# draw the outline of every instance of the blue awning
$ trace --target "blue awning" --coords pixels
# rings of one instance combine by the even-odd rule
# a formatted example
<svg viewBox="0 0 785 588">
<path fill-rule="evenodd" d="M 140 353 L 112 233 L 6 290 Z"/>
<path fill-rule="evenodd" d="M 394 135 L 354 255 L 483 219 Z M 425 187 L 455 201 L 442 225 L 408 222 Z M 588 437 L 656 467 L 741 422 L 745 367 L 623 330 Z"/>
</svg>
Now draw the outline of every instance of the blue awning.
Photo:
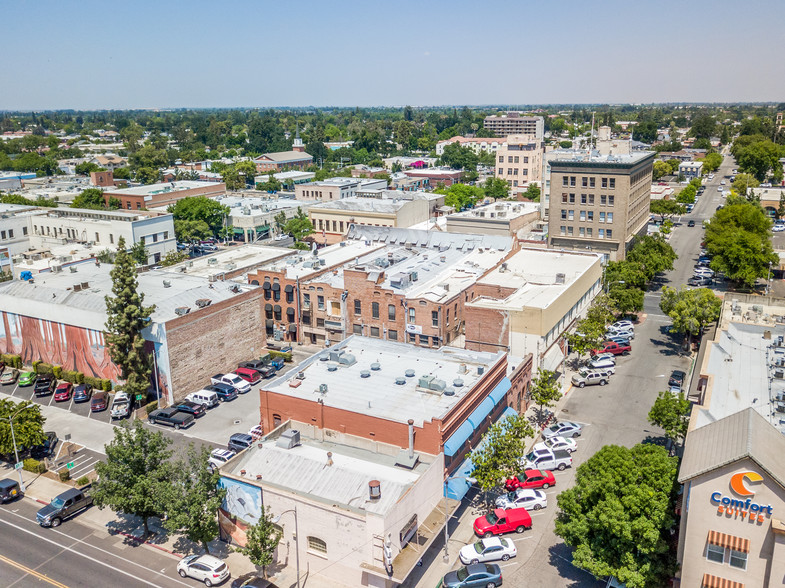
<svg viewBox="0 0 785 588">
<path fill-rule="evenodd" d="M 491 392 L 489 396 L 493 401 L 494 405 L 498 404 L 504 397 L 511 388 L 511 382 L 509 378 L 505 377 Z"/>
<path fill-rule="evenodd" d="M 471 486 L 469 482 L 465 478 L 470 477 L 474 467 L 471 458 L 467 458 L 455 473 L 446 480 L 446 496 L 451 499 L 460 500 L 465 496 Z"/>
<path fill-rule="evenodd" d="M 509 416 L 518 416 L 518 412 L 513 409 L 514 408 L 508 407 L 500 414 L 499 420 L 505 419 Z"/>
<path fill-rule="evenodd" d="M 468 417 L 467 421 L 471 423 L 473 429 L 477 429 L 494 408 L 495 404 L 494 400 L 488 396 L 481 403 Z"/>
<path fill-rule="evenodd" d="M 463 422 L 460 426 L 450 437 L 444 444 L 444 454 L 447 456 L 454 456 L 472 434 L 474 429 L 468 420 Z"/>
</svg>

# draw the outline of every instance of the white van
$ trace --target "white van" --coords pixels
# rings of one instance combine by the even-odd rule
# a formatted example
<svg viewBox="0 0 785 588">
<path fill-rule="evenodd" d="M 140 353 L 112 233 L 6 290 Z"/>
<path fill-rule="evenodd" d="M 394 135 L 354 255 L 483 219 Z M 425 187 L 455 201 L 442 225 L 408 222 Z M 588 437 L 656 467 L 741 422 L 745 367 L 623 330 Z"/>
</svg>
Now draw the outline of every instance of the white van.
<svg viewBox="0 0 785 588">
<path fill-rule="evenodd" d="M 204 406 L 207 408 L 211 408 L 219 404 L 219 398 L 215 392 L 203 390 L 202 390 L 188 394 L 184 399 Z"/>
</svg>

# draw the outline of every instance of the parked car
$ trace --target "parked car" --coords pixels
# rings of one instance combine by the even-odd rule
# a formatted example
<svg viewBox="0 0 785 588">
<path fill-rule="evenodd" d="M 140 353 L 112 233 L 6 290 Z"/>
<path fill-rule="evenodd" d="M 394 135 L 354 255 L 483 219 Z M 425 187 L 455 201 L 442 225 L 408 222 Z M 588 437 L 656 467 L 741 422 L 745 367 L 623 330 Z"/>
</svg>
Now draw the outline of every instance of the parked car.
<svg viewBox="0 0 785 588">
<path fill-rule="evenodd" d="M 546 495 L 542 490 L 520 488 L 502 495 L 497 498 L 495 502 L 497 507 L 506 509 L 517 508 L 525 508 L 528 510 L 539 510 L 547 507 L 547 499 Z"/>
<path fill-rule="evenodd" d="M 54 398 L 55 402 L 59 402 L 70 401 L 73 391 L 73 384 L 69 382 L 63 382 L 56 387 Z"/>
<path fill-rule="evenodd" d="M 613 323 L 609 328 L 609 330 L 614 330 L 618 329 L 627 330 L 634 330 L 634 323 L 630 320 L 621 320 Z"/>
<path fill-rule="evenodd" d="M 197 555 L 188 556 L 184 558 L 178 563 L 177 568 L 178 573 L 182 578 L 189 577 L 204 582 L 205 586 L 209 587 L 224 581 L 231 575 L 227 566 L 223 561 L 212 555 Z"/>
<path fill-rule="evenodd" d="M 227 445 L 228 449 L 234 451 L 238 453 L 250 447 L 253 443 L 253 437 L 247 434 L 238 433 L 231 436 Z"/>
<path fill-rule="evenodd" d="M 24 495 L 17 481 L 8 478 L 0 480 L 0 503 L 6 503 L 20 498 Z"/>
<path fill-rule="evenodd" d="M 92 412 L 100 412 L 107 409 L 108 404 L 108 400 L 109 396 L 107 391 L 95 391 L 92 397 L 90 408 Z"/>
<path fill-rule="evenodd" d="M 132 402 L 128 395 L 124 392 L 119 392 L 115 394 L 110 411 L 112 419 L 118 419 L 130 416 L 132 408 Z"/>
<path fill-rule="evenodd" d="M 173 407 L 158 409 L 151 412 L 148 416 L 148 421 L 152 424 L 160 424 L 172 426 L 177 430 L 181 428 L 185 428 L 193 424 L 194 420 L 194 416 L 180 411 Z"/>
<path fill-rule="evenodd" d="M 277 586 L 271 582 L 259 576 L 255 573 L 251 572 L 243 575 L 232 581 L 231 588 L 277 588 Z"/>
<path fill-rule="evenodd" d="M 569 451 L 563 450 L 552 450 L 549 448 L 543 448 L 532 451 L 523 458 L 523 465 L 525 468 L 538 469 L 541 471 L 548 471 L 557 470 L 562 471 L 568 467 L 572 467 L 572 457 Z"/>
<path fill-rule="evenodd" d="M 93 501 L 89 486 L 81 489 L 75 488 L 67 490 L 54 498 L 49 505 L 45 506 L 38 511 L 36 517 L 39 524 L 43 527 L 57 527 L 65 520 L 92 505 Z"/>
<path fill-rule="evenodd" d="M 93 391 L 93 387 L 89 384 L 80 384 L 74 387 L 74 402 L 77 403 L 86 402 L 91 400 Z"/>
<path fill-rule="evenodd" d="M 20 374 L 18 382 L 19 387 L 31 386 L 35 384 L 37 379 L 37 374 L 32 371 L 25 371 Z"/>
<path fill-rule="evenodd" d="M 220 401 L 225 402 L 235 400 L 238 396 L 238 391 L 234 386 L 220 383 L 205 386 L 204 391 L 215 393 Z"/>
<path fill-rule="evenodd" d="M 19 370 L 12 368 L 7 368 L 0 376 L 0 385 L 10 385 L 16 382 L 18 378 L 19 374 Z"/>
<path fill-rule="evenodd" d="M 459 557 L 462 563 L 467 564 L 474 564 L 495 561 L 507 561 L 511 558 L 517 556 L 517 550 L 513 541 L 507 539 L 495 537 L 490 537 L 465 546 L 459 551 Z"/>
<path fill-rule="evenodd" d="M 473 588 L 477 587 L 488 588 L 495 588 L 502 585 L 502 575 L 501 568 L 496 564 L 472 564 L 449 572 L 444 576 L 441 584 L 443 588 Z"/>
<path fill-rule="evenodd" d="M 587 385 L 593 385 L 598 384 L 602 386 L 606 385 L 610 381 L 611 372 L 606 370 L 582 368 L 571 377 L 572 384 L 581 388 L 585 387 Z"/>
<path fill-rule="evenodd" d="M 695 227 L 695 223 L 696 224 L 694 220 L 689 220 L 687 224 L 688 227 Z"/>
<path fill-rule="evenodd" d="M 577 442 L 573 439 L 560 436 L 555 436 L 546 438 L 541 442 L 534 445 L 533 450 L 536 451 L 539 449 L 546 448 L 553 450 L 564 450 L 571 453 L 577 450 Z"/>
<path fill-rule="evenodd" d="M 709 277 L 699 276 L 693 276 L 687 280 L 687 285 L 695 287 L 702 287 L 712 285 L 714 282 L 713 278 Z"/>
<path fill-rule="evenodd" d="M 173 404 L 173 408 L 185 413 L 191 414 L 196 418 L 200 417 L 206 414 L 206 410 L 204 405 L 192 402 L 187 400 L 183 400 L 178 403 Z"/>
<path fill-rule="evenodd" d="M 236 374 L 251 385 L 255 384 L 262 379 L 260 372 L 252 368 L 248 368 L 238 367 L 235 371 Z"/>
<path fill-rule="evenodd" d="M 693 273 L 694 276 L 713 278 L 716 273 L 708 267 L 699 266 L 695 266 Z"/>
<path fill-rule="evenodd" d="M 635 336 L 633 329 L 610 329 L 606 335 L 607 339 L 616 338 L 622 338 L 630 340 L 633 340 Z"/>
<path fill-rule="evenodd" d="M 542 434 L 545 438 L 557 436 L 576 438 L 580 436 L 582 431 L 582 426 L 576 423 L 567 421 L 561 421 L 550 426 L 543 430 Z"/>
<path fill-rule="evenodd" d="M 53 430 L 45 432 L 46 439 L 42 444 L 31 447 L 30 454 L 34 459 L 42 460 L 44 458 L 51 457 L 54 453 L 54 451 L 59 441 L 57 434 Z"/>
<path fill-rule="evenodd" d="M 615 359 L 611 358 L 594 359 L 589 362 L 588 367 L 593 370 L 600 370 L 605 371 L 614 375 L 616 366 Z"/>
<path fill-rule="evenodd" d="M 550 471 L 542 471 L 534 469 L 529 469 L 518 475 L 506 480 L 505 485 L 506 490 L 511 491 L 520 488 L 527 488 L 532 489 L 541 488 L 546 489 L 556 484 L 554 474 Z"/>
<path fill-rule="evenodd" d="M 40 397 L 47 396 L 53 393 L 56 387 L 57 383 L 53 375 L 49 374 L 43 374 L 38 376 L 35 383 L 34 392 L 36 397 Z"/>
<path fill-rule="evenodd" d="M 217 395 L 213 390 L 204 389 L 187 395 L 186 394 L 185 400 L 204 405 L 207 408 L 211 408 L 218 405 L 220 401 Z"/>
<path fill-rule="evenodd" d="M 631 340 L 625 337 L 617 336 L 606 336 L 607 343 L 608 342 L 617 343 L 623 345 L 629 345 L 631 344 Z"/>
<path fill-rule="evenodd" d="M 711 257 L 710 257 L 706 255 L 701 255 L 698 260 L 696 265 L 698 266 L 702 266 L 707 267 L 710 265 L 711 261 Z"/>
<path fill-rule="evenodd" d="M 522 508 L 511 509 L 507 510 L 497 508 L 487 514 L 476 519 L 473 524 L 473 528 L 476 535 L 480 537 L 490 537 L 494 535 L 499 535 L 512 532 L 522 533 L 526 530 L 532 528 L 532 519 L 528 512 Z"/>
<path fill-rule="evenodd" d="M 785 225 L 781 224 L 775 224 L 772 228 L 772 232 L 781 232 L 785 231 Z"/>
<path fill-rule="evenodd" d="M 590 361 L 598 361 L 606 359 L 611 359 L 615 364 L 616 360 L 616 356 L 611 353 L 607 352 L 605 353 L 592 354 L 590 357 Z"/>
<path fill-rule="evenodd" d="M 264 436 L 264 431 L 262 425 L 260 424 L 261 425 L 256 425 L 249 430 L 248 433 L 252 438 L 256 439 L 261 437 Z"/>
<path fill-rule="evenodd" d="M 592 350 L 592 354 L 594 355 L 602 353 L 611 353 L 614 355 L 622 355 L 627 356 L 631 351 L 631 346 L 628 344 L 624 344 L 616 342 L 610 341 L 606 341 L 601 349 Z"/>
<path fill-rule="evenodd" d="M 230 459 L 236 455 L 235 451 L 223 449 L 214 449 L 211 453 L 208 459 L 208 464 L 212 470 L 217 469 L 221 467 Z"/>
<path fill-rule="evenodd" d="M 232 373 L 226 374 L 216 374 L 211 379 L 211 384 L 226 384 L 232 386 L 240 393 L 246 393 L 250 391 L 251 387 L 249 383 L 236 374 Z"/>
<path fill-rule="evenodd" d="M 679 387 L 683 386 L 686 377 L 686 373 L 681 370 L 673 370 L 669 377 L 668 384 L 670 386 L 678 385 Z"/>
</svg>

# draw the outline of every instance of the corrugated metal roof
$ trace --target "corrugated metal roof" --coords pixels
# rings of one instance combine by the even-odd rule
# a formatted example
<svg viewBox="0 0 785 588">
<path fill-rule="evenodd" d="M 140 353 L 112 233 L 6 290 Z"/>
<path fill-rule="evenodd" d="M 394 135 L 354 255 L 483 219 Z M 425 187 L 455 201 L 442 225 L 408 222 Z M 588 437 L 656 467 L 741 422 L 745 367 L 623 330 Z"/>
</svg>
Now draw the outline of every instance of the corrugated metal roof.
<svg viewBox="0 0 785 588">
<path fill-rule="evenodd" d="M 785 488 L 785 460 L 780 459 L 785 451 L 785 437 L 762 416 L 751 407 L 692 431 L 687 435 L 684 454 L 679 473 L 679 482 L 683 483 L 705 473 L 746 458 L 752 459 L 773 479 Z"/>
</svg>

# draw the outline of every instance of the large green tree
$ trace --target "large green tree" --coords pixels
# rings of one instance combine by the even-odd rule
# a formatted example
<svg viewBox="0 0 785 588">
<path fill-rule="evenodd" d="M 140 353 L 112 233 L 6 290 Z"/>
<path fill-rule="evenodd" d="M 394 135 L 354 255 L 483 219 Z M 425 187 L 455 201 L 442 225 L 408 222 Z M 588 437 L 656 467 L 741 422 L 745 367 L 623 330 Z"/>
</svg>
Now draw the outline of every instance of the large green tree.
<svg viewBox="0 0 785 588">
<path fill-rule="evenodd" d="M 540 202 L 541 192 L 540 186 L 535 182 L 533 182 L 528 185 L 526 190 L 521 195 L 525 198 L 530 200 L 534 202 Z"/>
<path fill-rule="evenodd" d="M 190 443 L 187 452 L 187 460 L 177 462 L 174 468 L 176 475 L 168 501 L 165 525 L 171 531 L 182 534 L 190 540 L 201 544 L 205 551 L 209 554 L 209 542 L 217 537 L 219 531 L 217 513 L 226 493 L 225 489 L 219 487 L 220 475 L 218 471 L 212 472 L 209 466 L 210 449 L 204 446 L 197 449 Z"/>
<path fill-rule="evenodd" d="M 252 563 L 257 566 L 262 568 L 264 576 L 268 576 L 266 568 L 271 565 L 274 561 L 273 555 L 281 540 L 282 534 L 281 528 L 273 522 L 272 517 L 267 507 L 261 506 L 261 515 L 258 522 L 248 528 L 246 535 L 246 543 L 245 547 L 237 548 L 239 552 L 247 556 Z"/>
<path fill-rule="evenodd" d="M 613 445 L 605 446 L 577 469 L 575 486 L 560 493 L 557 498 L 559 508 L 554 531 L 574 550 L 572 564 L 600 578 L 615 577 L 629 588 L 659 588 L 666 585 L 676 570 L 675 556 L 671 547 L 671 536 L 675 523 L 674 507 L 677 496 L 677 480 L 678 460 L 660 446 L 639 444 L 631 448 Z"/>
<path fill-rule="evenodd" d="M 222 205 L 218 202 L 204 196 L 196 196 L 194 197 L 187 197 L 179 200 L 174 204 L 169 206 L 167 210 L 173 214 L 174 221 L 186 220 L 189 221 L 204 221 L 215 235 L 224 224 L 226 218 L 230 213 L 229 207 Z"/>
<path fill-rule="evenodd" d="M 483 491 L 487 491 L 500 486 L 506 478 L 520 472 L 520 462 L 525 452 L 524 440 L 528 437 L 534 437 L 534 431 L 524 415 L 513 415 L 499 420 L 490 427 L 483 438 L 482 445 L 471 453 L 471 458 L 474 465 L 472 476 Z"/>
<path fill-rule="evenodd" d="M 447 188 L 439 188 L 434 192 L 445 194 L 445 204 L 454 208 L 458 211 L 472 207 L 484 196 L 483 191 L 480 187 L 467 185 L 467 184 L 456 183 Z"/>
<path fill-rule="evenodd" d="M 484 182 L 483 188 L 485 195 L 490 198 L 501 199 L 507 198 L 509 193 L 509 184 L 503 179 L 494 177 L 490 177 Z"/>
<path fill-rule="evenodd" d="M 679 290 L 663 285 L 659 308 L 672 319 L 672 331 L 683 335 L 700 336 L 706 326 L 719 318 L 722 305 L 721 299 L 717 297 L 713 291 L 707 288 L 687 288 L 683 287 Z"/>
<path fill-rule="evenodd" d="M 190 243 L 208 238 L 214 234 L 210 229 L 209 225 L 205 222 L 200 220 L 175 220 L 174 225 L 175 233 L 177 241 L 184 243 Z"/>
<path fill-rule="evenodd" d="M 723 160 L 723 156 L 718 153 L 709 153 L 701 160 L 703 163 L 703 173 L 710 173 L 716 171 L 720 166 Z"/>
<path fill-rule="evenodd" d="M 292 235 L 296 243 L 301 243 L 304 237 L 312 233 L 314 229 L 313 225 L 305 212 L 299 207 L 298 207 L 296 215 L 288 220 L 284 225 L 283 232 Z"/>
<path fill-rule="evenodd" d="M 97 188 L 89 188 L 84 190 L 74 198 L 70 205 L 71 208 L 92 209 L 106 209 L 107 207 L 104 195 L 102 190 Z M 119 199 L 110 196 L 109 203 L 109 209 L 115 210 L 120 208 L 122 203 Z"/>
<path fill-rule="evenodd" d="M 562 396 L 561 389 L 553 371 L 538 368 L 537 376 L 531 382 L 529 390 L 530 398 L 539 408 L 539 415 L 538 419 L 541 423 L 545 421 L 545 408 L 549 408 L 554 406 L 556 401 Z"/>
<path fill-rule="evenodd" d="M 640 263 L 640 265 L 649 280 L 659 273 L 664 271 L 673 269 L 673 263 L 678 257 L 670 244 L 660 236 L 645 235 L 640 237 L 636 237 L 634 244 L 627 256 L 628 261 Z"/>
<path fill-rule="evenodd" d="M 650 212 L 661 217 L 661 222 L 664 222 L 666 218 L 669 218 L 676 215 L 681 215 L 685 214 L 686 210 L 685 206 L 676 201 L 662 199 L 660 200 L 653 200 L 650 204 Z"/>
<path fill-rule="evenodd" d="M 120 237 L 113 267 L 110 272 L 112 280 L 112 296 L 105 296 L 107 316 L 106 325 L 106 339 L 112 361 L 121 369 L 121 377 L 126 380 L 125 391 L 133 397 L 146 396 L 149 387 L 151 371 L 150 357 L 145 348 L 145 340 L 141 333 L 148 325 L 154 306 L 143 306 L 144 295 L 138 291 L 138 281 L 135 261 L 130 253 L 126 251 L 124 238 Z"/>
<path fill-rule="evenodd" d="M 178 478 L 170 458 L 172 453 L 169 448 L 171 441 L 158 432 L 152 432 L 145 428 L 140 420 L 136 420 L 131 428 L 115 427 L 113 440 L 105 446 L 106 460 L 97 462 L 96 467 L 98 478 L 92 487 L 95 504 L 102 509 L 107 507 L 119 512 L 142 517 L 145 537 L 149 536 L 149 519 L 153 517 L 163 517 L 167 511 L 167 502 L 173 491 L 172 483 Z"/>
<path fill-rule="evenodd" d="M 40 405 L 27 401 L 15 402 L 9 399 L 1 399 L 0 404 L 0 455 L 14 456 L 14 438 L 18 450 L 41 444 L 46 440 L 43 428 L 45 418 L 41 413 Z M 9 417 L 13 417 L 13 436 L 11 429 Z"/>
<path fill-rule="evenodd" d="M 685 398 L 683 391 L 676 394 L 666 390 L 659 393 L 658 397 L 648 415 L 648 419 L 651 424 L 658 426 L 665 431 L 665 435 L 672 443 L 676 443 L 684 439 L 688 430 L 692 403 Z"/>
<path fill-rule="evenodd" d="M 461 146 L 459 142 L 454 142 L 445 146 L 441 159 L 442 164 L 450 167 L 454 169 L 463 169 L 469 171 L 475 171 L 479 160 L 478 156 L 471 148 Z"/>
</svg>

